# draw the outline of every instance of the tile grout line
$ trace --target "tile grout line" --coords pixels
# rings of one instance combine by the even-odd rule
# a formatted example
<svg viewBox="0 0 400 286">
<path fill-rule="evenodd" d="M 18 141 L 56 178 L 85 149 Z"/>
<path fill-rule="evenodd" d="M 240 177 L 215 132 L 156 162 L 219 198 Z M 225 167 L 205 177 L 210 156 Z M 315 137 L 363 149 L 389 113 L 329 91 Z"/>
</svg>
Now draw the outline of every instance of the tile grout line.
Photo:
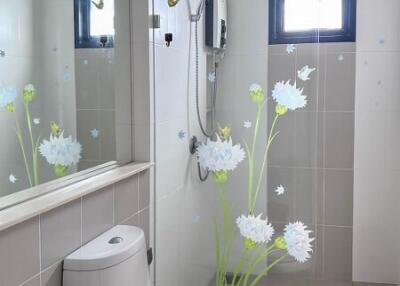
<svg viewBox="0 0 400 286">
<path fill-rule="evenodd" d="M 41 215 L 39 215 L 39 272 L 39 285 L 41 286 L 42 284 L 42 245 L 41 228 Z"/>
</svg>

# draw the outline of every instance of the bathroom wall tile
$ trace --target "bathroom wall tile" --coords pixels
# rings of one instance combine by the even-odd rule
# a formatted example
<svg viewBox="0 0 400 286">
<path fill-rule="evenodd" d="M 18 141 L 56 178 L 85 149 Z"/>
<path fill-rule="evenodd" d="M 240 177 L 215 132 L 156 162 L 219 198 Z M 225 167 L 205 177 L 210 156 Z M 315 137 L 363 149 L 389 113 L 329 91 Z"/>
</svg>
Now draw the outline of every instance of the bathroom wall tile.
<svg viewBox="0 0 400 286">
<path fill-rule="evenodd" d="M 145 171 L 139 174 L 139 210 L 142 210 L 150 206 L 150 171 Z"/>
<path fill-rule="evenodd" d="M 275 83 L 279 81 L 283 81 L 292 80 L 292 84 L 297 77 L 296 68 L 296 54 L 292 54 L 274 55 L 269 55 L 268 60 L 268 74 L 269 90 L 269 94 L 273 90 Z"/>
<path fill-rule="evenodd" d="M 237 19 L 234 21 L 230 21 L 227 42 L 227 54 L 250 54 L 261 53 L 266 50 L 266 43 L 268 43 L 268 25 L 267 21 L 260 24 L 259 19 L 268 19 L 268 4 L 266 1 L 256 0 L 249 2 L 245 2 L 238 0 L 233 0 L 227 5 L 228 13 L 228 19 Z"/>
<path fill-rule="evenodd" d="M 115 149 L 116 153 L 116 159 L 120 165 L 132 162 L 133 157 L 132 140 L 133 127 L 129 124 L 117 124 L 115 129 L 116 135 L 115 141 L 116 147 Z"/>
<path fill-rule="evenodd" d="M 268 184 L 268 192 L 267 207 L 269 220 L 275 222 L 288 222 L 294 219 L 295 189 L 295 169 L 291 168 L 269 167 L 267 180 Z M 286 190 L 285 194 L 278 196 L 274 191 L 281 184 Z"/>
<path fill-rule="evenodd" d="M 164 44 L 162 47 L 156 46 L 155 51 L 155 57 L 157 58 L 155 70 L 156 93 L 155 98 L 156 122 L 162 122 L 186 116 L 187 108 L 187 103 L 186 99 L 188 90 L 186 82 L 188 58 L 187 54 L 181 52 L 174 49 L 167 49 Z M 204 67 L 204 63 L 200 64 Z M 177 75 L 183 75 L 181 76 L 175 76 Z"/>
<path fill-rule="evenodd" d="M 40 259 L 39 246 L 39 220 L 37 217 L 20 224 L 19 224 L 0 233 L 0 253 L 2 254 L 0 258 L 0 285 L 15 286 L 19 285 L 39 272 Z"/>
<path fill-rule="evenodd" d="M 346 226 L 353 226 L 353 171 L 331 170 L 326 170 L 325 173 L 325 222 L 327 225 Z"/>
<path fill-rule="evenodd" d="M 353 168 L 354 146 L 354 113 L 330 113 L 326 113 L 325 132 L 325 167 L 330 168 Z"/>
<path fill-rule="evenodd" d="M 320 169 L 313 169 L 297 168 L 295 171 L 295 219 L 303 222 L 309 225 L 315 224 L 318 213 L 317 205 L 318 193 L 323 191 L 322 184 L 323 186 L 323 171 Z"/>
<path fill-rule="evenodd" d="M 276 130 L 280 132 L 273 143 L 270 148 L 269 155 L 269 165 L 276 166 L 281 166 L 290 167 L 295 166 L 295 155 L 294 157 L 296 147 L 295 142 L 295 133 L 296 129 L 295 114 L 293 113 L 288 113 L 284 116 L 279 118 L 276 126 Z M 270 112 L 269 120 L 270 124 L 273 119 L 270 115 L 274 114 Z"/>
<path fill-rule="evenodd" d="M 139 208 L 139 193 L 138 176 L 134 176 L 136 177 L 129 178 L 116 184 L 115 185 L 115 199 L 114 203 L 115 215 L 115 223 L 117 224 L 134 214 L 138 212 Z"/>
<path fill-rule="evenodd" d="M 321 117 L 319 113 L 313 112 L 295 112 L 295 150 L 294 154 L 296 167 L 322 167 L 323 149 L 323 136 L 321 128 Z M 287 130 L 283 128 L 282 132 L 287 132 Z M 278 137 L 277 141 L 281 140 Z M 281 144 L 278 141 L 277 144 Z"/>
<path fill-rule="evenodd" d="M 356 44 L 353 42 L 339 42 L 335 43 L 325 43 L 319 44 L 325 47 L 326 51 L 326 53 L 330 54 L 331 53 L 355 53 L 356 51 Z"/>
<path fill-rule="evenodd" d="M 327 54 L 326 73 L 325 104 L 325 109 L 328 111 L 354 111 L 355 103 L 355 79 L 356 75 L 355 68 L 355 53 L 350 53 L 342 54 L 339 53 L 335 54 Z"/>
<path fill-rule="evenodd" d="M 325 227 L 324 238 L 324 278 L 330 280 L 341 280 L 350 281 L 352 277 L 352 228 L 332 227 Z"/>
<path fill-rule="evenodd" d="M 382 112 L 362 110 L 357 110 L 355 118 L 355 132 L 354 169 L 377 169 L 384 170 L 385 160 L 381 159 L 385 157 L 386 150 L 385 143 L 385 128 L 381 128 L 385 125 L 385 116 L 382 116 Z M 368 145 L 364 143 L 368 141 Z M 364 123 L 368 122 L 368 124 Z"/>
<path fill-rule="evenodd" d="M 154 150 L 154 124 L 145 123 L 143 124 L 135 124 L 133 127 L 133 139 L 134 137 L 133 152 L 135 161 L 154 161 L 154 155 L 152 150 Z"/>
<path fill-rule="evenodd" d="M 303 44 L 297 45 L 296 60 L 296 73 L 295 78 L 291 79 L 297 81 L 297 87 L 303 89 L 303 94 L 307 96 L 307 105 L 298 111 L 317 111 L 318 106 L 321 106 L 323 99 L 323 91 L 325 84 L 325 49 L 321 47 L 317 44 Z M 317 69 L 310 74 L 310 80 L 304 81 L 299 78 L 297 72 L 307 65 L 311 68 Z"/>
<path fill-rule="evenodd" d="M 122 222 L 120 223 L 123 225 L 137 226 L 138 227 L 140 226 L 139 219 L 139 214 L 137 214 L 139 213 L 135 214 L 128 218 Z"/>
<path fill-rule="evenodd" d="M 97 160 L 115 160 L 115 121 L 115 112 L 112 110 L 78 110 L 77 115 L 77 119 L 80 124 L 78 127 L 78 138 L 83 147 L 82 156 L 84 159 Z M 99 132 L 99 136 L 96 138 L 92 138 L 90 131 L 96 128 Z"/>
<path fill-rule="evenodd" d="M 37 276 L 27 281 L 21 285 L 19 286 L 41 286 L 40 279 L 40 275 Z"/>
<path fill-rule="evenodd" d="M 62 259 L 76 249 L 81 245 L 81 200 L 79 199 L 70 203 L 41 215 L 40 221 L 41 225 L 41 233 L 42 269 L 45 269 L 54 263 Z"/>
<path fill-rule="evenodd" d="M 44 271 L 42 274 L 42 285 L 47 286 L 59 286 L 63 285 L 62 277 L 63 267 L 62 263 L 57 263 L 56 265 L 52 266 Z"/>
<path fill-rule="evenodd" d="M 113 226 L 113 222 L 114 216 L 113 212 L 114 210 L 114 187 L 112 186 L 100 191 L 94 193 L 87 196 L 83 197 L 82 202 L 82 243 L 84 244 L 102 233 Z"/>
<path fill-rule="evenodd" d="M 139 224 L 140 228 L 144 231 L 146 239 L 146 245 L 149 246 L 150 244 L 150 208 L 146 208 L 146 209 L 140 212 L 139 215 Z"/>
</svg>

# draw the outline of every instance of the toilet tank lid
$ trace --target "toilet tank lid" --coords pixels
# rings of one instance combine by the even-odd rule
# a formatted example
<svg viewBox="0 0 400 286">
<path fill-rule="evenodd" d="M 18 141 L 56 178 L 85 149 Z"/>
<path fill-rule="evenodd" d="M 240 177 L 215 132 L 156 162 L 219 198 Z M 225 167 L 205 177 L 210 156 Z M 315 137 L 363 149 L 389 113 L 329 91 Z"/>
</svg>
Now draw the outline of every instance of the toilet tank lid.
<svg viewBox="0 0 400 286">
<path fill-rule="evenodd" d="M 144 232 L 139 228 L 131 226 L 122 225 L 118 225 L 93 240 L 65 258 L 63 267 L 65 270 L 78 271 L 86 271 L 103 269 L 114 266 L 124 261 L 134 255 L 141 250 L 145 248 L 145 243 Z"/>
</svg>

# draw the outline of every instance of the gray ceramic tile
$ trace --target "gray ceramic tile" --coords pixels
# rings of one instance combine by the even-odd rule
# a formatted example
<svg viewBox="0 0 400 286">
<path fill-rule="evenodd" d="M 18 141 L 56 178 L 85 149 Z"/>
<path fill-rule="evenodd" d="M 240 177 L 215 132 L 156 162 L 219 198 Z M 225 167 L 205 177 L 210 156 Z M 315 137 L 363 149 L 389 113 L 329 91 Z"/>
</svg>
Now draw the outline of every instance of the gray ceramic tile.
<svg viewBox="0 0 400 286">
<path fill-rule="evenodd" d="M 82 204 L 82 243 L 84 244 L 113 226 L 113 203 L 114 187 L 112 186 L 99 191 L 87 196 L 83 197 Z"/>
<path fill-rule="evenodd" d="M 115 199 L 114 203 L 115 217 L 115 223 L 117 224 L 129 217 L 138 212 L 139 208 L 139 193 L 138 176 L 134 176 L 118 183 L 115 186 Z"/>
<path fill-rule="evenodd" d="M 327 54 L 326 73 L 325 104 L 326 111 L 353 111 L 355 106 L 355 54 L 341 54 Z"/>
<path fill-rule="evenodd" d="M 63 285 L 62 278 L 62 272 L 63 270 L 62 263 L 59 263 L 45 270 L 42 274 L 42 285 L 45 286 L 59 286 Z"/>
<path fill-rule="evenodd" d="M 296 190 L 295 199 L 295 219 L 303 222 L 310 225 L 315 223 L 318 212 L 317 206 L 318 192 L 321 192 L 323 190 L 322 185 L 323 175 L 323 171 L 318 169 L 300 169 L 295 169 L 295 186 Z"/>
<path fill-rule="evenodd" d="M 325 168 L 353 168 L 354 162 L 354 113 L 333 113 L 327 112 L 325 115 Z"/>
<path fill-rule="evenodd" d="M 40 272 L 39 233 L 39 218 L 33 218 L 33 219 L 17 225 L 1 232 L 0 235 L 0 285 L 16 286 L 22 283 L 36 274 Z"/>
<path fill-rule="evenodd" d="M 111 110 L 77 110 L 77 117 L 78 126 L 77 130 L 78 138 L 83 147 L 82 156 L 83 160 L 115 160 L 116 155 L 115 146 L 116 146 L 115 139 L 115 112 Z M 96 138 L 92 138 L 90 131 L 96 128 L 99 132 L 99 136 Z"/>
<path fill-rule="evenodd" d="M 311 68 L 317 69 L 309 75 L 310 79 L 306 81 L 302 81 L 296 74 L 297 87 L 303 89 L 303 94 L 307 96 L 307 106 L 303 108 L 299 111 L 317 111 L 317 106 L 319 106 L 323 96 L 324 79 L 325 79 L 324 72 L 325 74 L 325 49 L 320 49 L 318 44 L 308 44 L 303 45 L 298 45 L 298 50 L 296 60 L 296 73 L 302 68 L 307 65 Z"/>
<path fill-rule="evenodd" d="M 355 53 L 356 51 L 356 44 L 352 42 L 347 43 L 341 42 L 343 43 L 325 43 L 321 45 L 325 46 L 327 54 L 328 53 Z"/>
<path fill-rule="evenodd" d="M 294 53 L 289 55 L 288 54 L 278 55 L 270 55 L 268 59 L 268 69 L 269 95 L 273 88 L 276 82 L 280 81 L 284 81 L 291 80 L 293 83 L 297 76 L 296 71 L 296 56 Z"/>
<path fill-rule="evenodd" d="M 80 199 L 41 215 L 41 239 L 42 261 L 42 270 L 50 266 L 75 250 L 81 245 L 81 201 Z"/>
<path fill-rule="evenodd" d="M 279 222 L 288 222 L 294 219 L 294 207 L 295 183 L 294 181 L 295 177 L 294 168 L 283 168 L 269 167 L 267 180 L 268 184 L 268 204 L 267 209 L 268 213 L 268 217 L 270 221 Z M 286 190 L 285 194 L 279 196 L 273 191 L 281 184 Z"/>
<path fill-rule="evenodd" d="M 323 135 L 320 127 L 322 123 L 317 121 L 321 119 L 318 113 L 314 112 L 295 112 L 295 150 L 294 154 L 295 160 L 295 166 L 300 167 L 322 167 L 322 156 L 323 148 L 322 150 Z"/>
<path fill-rule="evenodd" d="M 324 238 L 324 279 L 332 280 L 336 280 L 351 281 L 352 275 L 352 228 L 330 227 L 325 227 Z"/>
<path fill-rule="evenodd" d="M 119 224 L 126 225 L 135 226 L 140 227 L 139 216 L 139 214 L 136 214 L 128 218 Z"/>
<path fill-rule="evenodd" d="M 295 114 L 292 112 L 281 117 L 276 125 L 275 131 L 280 131 L 279 135 L 275 139 L 273 143 L 270 148 L 269 159 L 269 165 L 278 166 L 290 167 L 294 166 L 295 158 Z M 269 118 L 270 124 L 273 119 L 271 117 L 273 113 L 270 112 Z"/>
<path fill-rule="evenodd" d="M 345 226 L 352 226 L 353 222 L 353 171 L 329 170 L 325 170 L 325 216 L 326 224 L 330 225 Z"/>
<path fill-rule="evenodd" d="M 150 242 L 150 209 L 148 208 L 139 213 L 139 222 L 140 228 L 142 228 L 145 234 L 146 240 L 146 244 L 149 248 Z"/>
<path fill-rule="evenodd" d="M 150 177 L 150 172 L 148 171 L 143 171 L 139 176 L 139 210 L 142 210 L 148 207 L 149 207 L 150 203 L 150 181 L 149 183 Z"/>
<path fill-rule="evenodd" d="M 35 276 L 37 277 L 32 278 L 21 285 L 22 286 L 41 286 L 40 281 L 40 275 Z"/>
</svg>

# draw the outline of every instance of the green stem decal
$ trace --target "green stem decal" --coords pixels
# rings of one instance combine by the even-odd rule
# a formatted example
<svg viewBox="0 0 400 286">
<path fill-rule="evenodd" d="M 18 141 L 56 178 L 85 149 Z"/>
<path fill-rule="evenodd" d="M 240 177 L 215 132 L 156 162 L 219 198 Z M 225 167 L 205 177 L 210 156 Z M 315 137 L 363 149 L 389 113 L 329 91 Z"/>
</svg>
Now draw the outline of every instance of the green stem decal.
<svg viewBox="0 0 400 286">
<path fill-rule="evenodd" d="M 35 186 L 39 184 L 38 166 L 37 153 L 38 147 L 37 149 L 38 144 L 34 141 L 33 136 L 32 126 L 30 113 L 29 108 L 29 103 L 25 102 L 24 104 L 25 108 L 25 112 L 28 129 L 29 133 L 32 151 L 32 162 L 33 178 L 34 184 Z"/>
<path fill-rule="evenodd" d="M 24 144 L 21 130 L 17 115 L 14 111 L 15 120 L 16 124 L 16 130 L 15 130 L 17 138 L 19 142 L 21 150 L 23 157 L 24 162 L 27 175 L 30 187 L 33 187 L 32 177 L 29 165 L 26 154 Z"/>
</svg>

